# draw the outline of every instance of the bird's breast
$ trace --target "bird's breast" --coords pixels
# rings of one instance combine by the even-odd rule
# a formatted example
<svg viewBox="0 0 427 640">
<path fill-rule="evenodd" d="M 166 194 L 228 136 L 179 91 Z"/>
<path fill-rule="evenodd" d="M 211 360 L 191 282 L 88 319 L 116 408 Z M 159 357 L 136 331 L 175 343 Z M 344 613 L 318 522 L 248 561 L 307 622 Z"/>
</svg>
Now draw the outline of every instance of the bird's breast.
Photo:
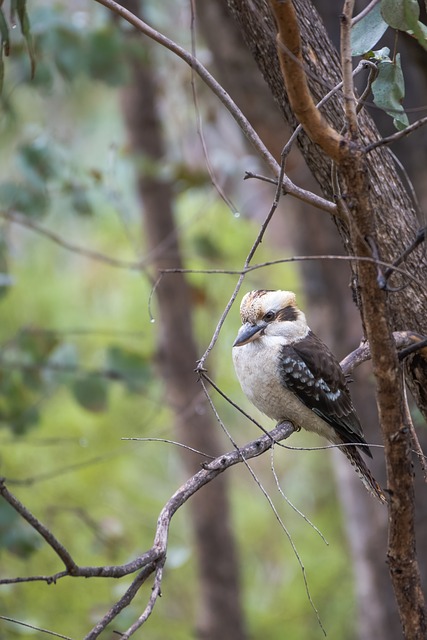
<svg viewBox="0 0 427 640">
<path fill-rule="evenodd" d="M 243 346 L 233 348 L 233 359 L 236 372 L 243 391 L 254 405 L 262 412 L 269 417 L 276 420 L 283 419 L 286 408 L 293 395 L 283 385 L 280 378 L 280 347 L 265 349 L 262 344 L 262 340 L 256 340 Z"/>
<path fill-rule="evenodd" d="M 233 348 L 232 352 L 235 370 L 243 391 L 248 398 L 259 410 L 270 418 L 279 421 L 289 420 L 297 427 L 316 432 L 326 437 L 330 440 L 334 440 L 334 431 L 315 413 L 310 409 L 293 393 L 286 388 L 280 376 L 280 368 L 282 344 L 276 344 L 265 347 L 261 338 L 243 346 Z"/>
</svg>

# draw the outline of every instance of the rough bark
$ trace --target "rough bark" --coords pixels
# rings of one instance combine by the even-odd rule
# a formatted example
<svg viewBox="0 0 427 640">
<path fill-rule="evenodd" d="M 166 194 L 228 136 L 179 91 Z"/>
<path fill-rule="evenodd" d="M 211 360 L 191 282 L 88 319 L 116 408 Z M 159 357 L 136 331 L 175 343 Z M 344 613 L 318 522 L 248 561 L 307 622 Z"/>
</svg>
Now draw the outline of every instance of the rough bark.
<svg viewBox="0 0 427 640">
<path fill-rule="evenodd" d="M 211 640 L 219 638 L 233 640 L 243 640 L 246 636 L 240 598 L 239 572 L 237 554 L 231 528 L 226 477 L 221 477 L 194 496 L 191 502 L 191 516 L 197 554 L 200 598 L 196 637 Z M 166 400 L 173 412 L 178 439 L 195 448 L 214 455 L 220 452 L 220 445 L 207 402 L 201 394 L 194 371 L 198 355 L 192 328 L 192 306 L 190 289 L 183 275 L 177 275 L 172 278 L 164 278 L 156 290 L 158 309 L 156 315 L 159 327 L 158 359 L 159 367 L 165 386 Z M 138 175 L 138 187 L 143 207 L 142 216 L 148 250 L 153 258 L 153 270 L 182 266 L 178 234 L 173 215 L 173 195 L 170 183 L 159 178 L 157 170 L 164 158 L 165 153 L 156 100 L 156 89 L 148 47 L 143 55 L 131 60 L 132 77 L 130 86 L 123 91 L 123 109 L 132 148 L 135 153 L 149 162 L 152 170 Z M 200 457 L 186 451 L 182 456 L 186 473 L 193 474 L 200 468 Z"/>
</svg>

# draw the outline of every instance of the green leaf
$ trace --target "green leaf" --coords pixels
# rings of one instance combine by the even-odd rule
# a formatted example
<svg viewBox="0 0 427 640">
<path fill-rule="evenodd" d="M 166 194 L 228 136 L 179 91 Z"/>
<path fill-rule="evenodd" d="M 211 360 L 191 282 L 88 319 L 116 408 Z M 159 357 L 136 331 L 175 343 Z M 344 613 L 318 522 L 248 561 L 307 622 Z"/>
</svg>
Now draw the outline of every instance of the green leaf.
<svg viewBox="0 0 427 640">
<path fill-rule="evenodd" d="M 52 365 L 51 369 L 45 369 L 44 376 L 47 382 L 54 383 L 62 383 L 69 385 L 75 378 L 75 371 L 78 366 L 78 355 L 76 347 L 73 343 L 63 342 L 57 346 L 49 357 L 48 364 Z"/>
<path fill-rule="evenodd" d="M 0 96 L 3 88 L 4 76 L 4 64 L 3 55 L 8 56 L 10 50 L 9 29 L 2 9 L 0 6 Z"/>
<path fill-rule="evenodd" d="M 0 230 L 0 299 L 2 298 L 9 292 L 10 288 L 13 284 L 13 280 L 9 273 L 8 262 L 8 245 L 2 230 Z"/>
<path fill-rule="evenodd" d="M 409 122 L 401 102 L 405 94 L 404 80 L 400 62 L 400 54 L 397 54 L 395 61 L 385 60 L 378 63 L 378 75 L 372 85 L 372 90 L 375 104 L 393 118 L 393 124 L 399 131 L 409 126 Z"/>
<path fill-rule="evenodd" d="M 392 28 L 404 31 L 415 37 L 423 48 L 427 50 L 427 28 L 419 19 L 420 10 L 417 0 L 382 0 L 381 5 L 381 14 L 384 19 Z"/>
<path fill-rule="evenodd" d="M 111 27 L 106 27 L 96 31 L 91 34 L 88 42 L 87 65 L 87 72 L 89 76 L 95 79 L 100 80 L 112 86 L 116 86 L 124 82 L 126 78 L 125 74 L 126 66 L 123 62 L 121 39 L 119 37 L 118 30 Z"/>
<path fill-rule="evenodd" d="M 34 78 L 36 62 L 34 47 L 31 32 L 30 22 L 28 16 L 26 8 L 26 0 L 15 0 L 18 17 L 20 24 L 22 34 L 26 41 L 29 56 L 31 65 L 31 79 Z"/>
<path fill-rule="evenodd" d="M 381 14 L 386 23 L 391 27 L 398 30 L 407 31 L 409 26 L 405 18 L 405 8 L 406 0 L 382 0 L 380 6 Z M 409 1 L 413 3 L 413 0 Z"/>
<path fill-rule="evenodd" d="M 58 150 L 46 140 L 44 136 L 39 136 L 30 143 L 21 145 L 18 152 L 17 160 L 22 171 L 26 178 L 38 187 L 45 184 L 47 180 L 51 179 L 58 175 L 60 164 L 58 154 Z"/>
<path fill-rule="evenodd" d="M 37 397 L 32 387 L 27 384 L 28 380 L 20 371 L 14 368 L 8 369 L 4 367 L 0 370 L 0 421 L 7 425 L 16 435 L 20 435 L 26 432 L 29 428 L 37 423 L 39 418 Z"/>
<path fill-rule="evenodd" d="M 67 181 L 63 183 L 63 192 L 70 198 L 73 209 L 79 214 L 83 216 L 89 216 L 94 213 L 94 209 L 91 200 L 90 200 L 87 186 L 80 182 L 75 182 Z"/>
<path fill-rule="evenodd" d="M 51 332 L 40 330 L 36 328 L 27 328 L 22 330 L 19 336 L 18 341 L 20 348 L 30 356 L 33 362 L 37 362 L 44 361 L 58 345 L 59 340 L 56 334 Z"/>
<path fill-rule="evenodd" d="M 87 56 L 86 47 L 78 31 L 70 27 L 62 25 L 52 29 L 47 34 L 45 40 L 46 52 L 55 63 L 58 70 L 66 80 L 72 80 L 85 69 L 86 61 Z"/>
<path fill-rule="evenodd" d="M 88 374 L 83 377 L 76 379 L 71 387 L 75 398 L 82 407 L 91 412 L 99 413 L 106 410 L 108 405 L 108 383 L 102 378 L 95 374 Z"/>
<path fill-rule="evenodd" d="M 14 210 L 32 216 L 39 217 L 46 213 L 49 203 L 49 198 L 45 189 L 37 189 L 32 185 L 26 183 L 10 182 L 5 182 L 0 185 L 0 200 L 3 207 L 7 210 Z"/>
<path fill-rule="evenodd" d="M 381 14 L 381 6 L 378 4 L 372 8 L 372 10 L 352 27 L 351 32 L 351 47 L 353 56 L 357 56 L 362 55 L 371 50 L 381 38 L 389 26 L 384 20 Z"/>
<path fill-rule="evenodd" d="M 111 346 L 107 352 L 107 367 L 120 374 L 124 381 L 124 383 L 129 391 L 138 393 L 144 390 L 147 386 L 150 376 L 150 368 L 146 358 L 139 353 L 116 346 Z"/>
<path fill-rule="evenodd" d="M 21 558 L 26 558 L 29 556 L 41 546 L 41 541 L 40 537 L 19 515 L 8 503 L 2 501 L 0 504 L 0 549 L 3 548 Z"/>
</svg>

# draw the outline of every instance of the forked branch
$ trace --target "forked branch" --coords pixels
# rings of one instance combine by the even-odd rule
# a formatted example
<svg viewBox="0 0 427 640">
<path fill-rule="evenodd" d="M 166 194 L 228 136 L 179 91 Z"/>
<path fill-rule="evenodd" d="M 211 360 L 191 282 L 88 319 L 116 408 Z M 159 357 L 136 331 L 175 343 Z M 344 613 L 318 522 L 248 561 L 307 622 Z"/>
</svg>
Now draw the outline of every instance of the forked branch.
<svg viewBox="0 0 427 640">
<path fill-rule="evenodd" d="M 59 541 L 9 490 L 5 478 L 0 480 L 0 494 L 45 540 L 65 565 L 65 569 L 50 576 L 33 576 L 0 580 L 0 584 L 41 581 L 52 583 L 67 576 L 91 578 L 92 577 L 118 578 L 138 572 L 136 577 L 124 594 L 92 629 L 87 635 L 85 640 L 95 640 L 126 606 L 130 604 L 142 586 L 152 574 L 155 574 L 154 586 L 144 611 L 135 623 L 125 632 L 124 637 L 128 638 L 143 625 L 153 611 L 156 601 L 160 594 L 162 572 L 166 559 L 170 524 L 175 513 L 198 491 L 230 467 L 261 455 L 270 449 L 273 445 L 290 437 L 295 430 L 290 421 L 281 424 L 240 448 L 221 455 L 210 461 L 202 464 L 202 469 L 186 481 L 172 496 L 165 505 L 159 515 L 154 541 L 152 547 L 129 563 L 111 566 L 79 566 Z M 349 374 L 363 362 L 370 359 L 370 351 L 367 343 L 362 343 L 357 349 L 346 357 L 341 363 L 344 373 Z M 395 344 L 404 353 L 406 348 L 414 344 L 423 349 L 425 337 L 413 332 L 398 332 L 394 334 Z"/>
</svg>

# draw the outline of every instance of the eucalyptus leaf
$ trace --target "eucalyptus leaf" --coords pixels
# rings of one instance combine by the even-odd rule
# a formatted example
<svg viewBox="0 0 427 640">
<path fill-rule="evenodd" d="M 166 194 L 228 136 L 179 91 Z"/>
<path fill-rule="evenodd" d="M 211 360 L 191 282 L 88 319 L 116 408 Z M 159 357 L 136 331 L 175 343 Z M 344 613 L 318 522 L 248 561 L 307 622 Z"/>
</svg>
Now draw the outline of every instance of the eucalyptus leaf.
<svg viewBox="0 0 427 640">
<path fill-rule="evenodd" d="M 406 18 L 406 15 L 408 7 L 414 0 L 405 1 L 407 0 L 382 0 L 380 7 L 382 17 L 389 26 L 395 29 L 406 31 L 410 28 Z"/>
<path fill-rule="evenodd" d="M 423 48 L 427 50 L 427 27 L 419 20 L 420 10 L 417 0 L 382 0 L 381 5 L 381 14 L 386 23 L 393 28 L 403 31 L 415 37 Z"/>
<path fill-rule="evenodd" d="M 29 56 L 31 65 L 31 78 L 33 78 L 35 73 L 36 61 L 35 53 L 31 31 L 30 23 L 27 12 L 26 7 L 26 0 L 16 0 L 16 8 L 21 29 L 22 34 L 26 41 Z"/>
<path fill-rule="evenodd" d="M 358 56 L 372 50 L 388 28 L 388 24 L 384 20 L 381 14 L 381 7 L 377 3 L 365 16 L 352 27 L 351 32 L 351 47 L 353 56 Z"/>
<path fill-rule="evenodd" d="M 73 395 L 80 405 L 88 411 L 96 413 L 105 411 L 107 409 L 108 401 L 108 384 L 104 379 L 97 375 L 90 373 L 75 380 L 72 386 Z"/>
<path fill-rule="evenodd" d="M 126 349 L 116 346 L 111 346 L 107 352 L 107 366 L 114 371 L 120 374 L 128 390 L 132 392 L 141 392 L 146 388 L 150 378 L 150 368 L 146 358 L 137 352 Z"/>
<path fill-rule="evenodd" d="M 372 85 L 372 91 L 375 104 L 393 118 L 393 123 L 397 130 L 402 130 L 408 126 L 409 122 L 401 102 L 405 94 L 404 80 L 400 62 L 400 54 L 397 54 L 395 61 L 388 60 L 384 60 L 378 63 L 378 75 Z"/>
</svg>

